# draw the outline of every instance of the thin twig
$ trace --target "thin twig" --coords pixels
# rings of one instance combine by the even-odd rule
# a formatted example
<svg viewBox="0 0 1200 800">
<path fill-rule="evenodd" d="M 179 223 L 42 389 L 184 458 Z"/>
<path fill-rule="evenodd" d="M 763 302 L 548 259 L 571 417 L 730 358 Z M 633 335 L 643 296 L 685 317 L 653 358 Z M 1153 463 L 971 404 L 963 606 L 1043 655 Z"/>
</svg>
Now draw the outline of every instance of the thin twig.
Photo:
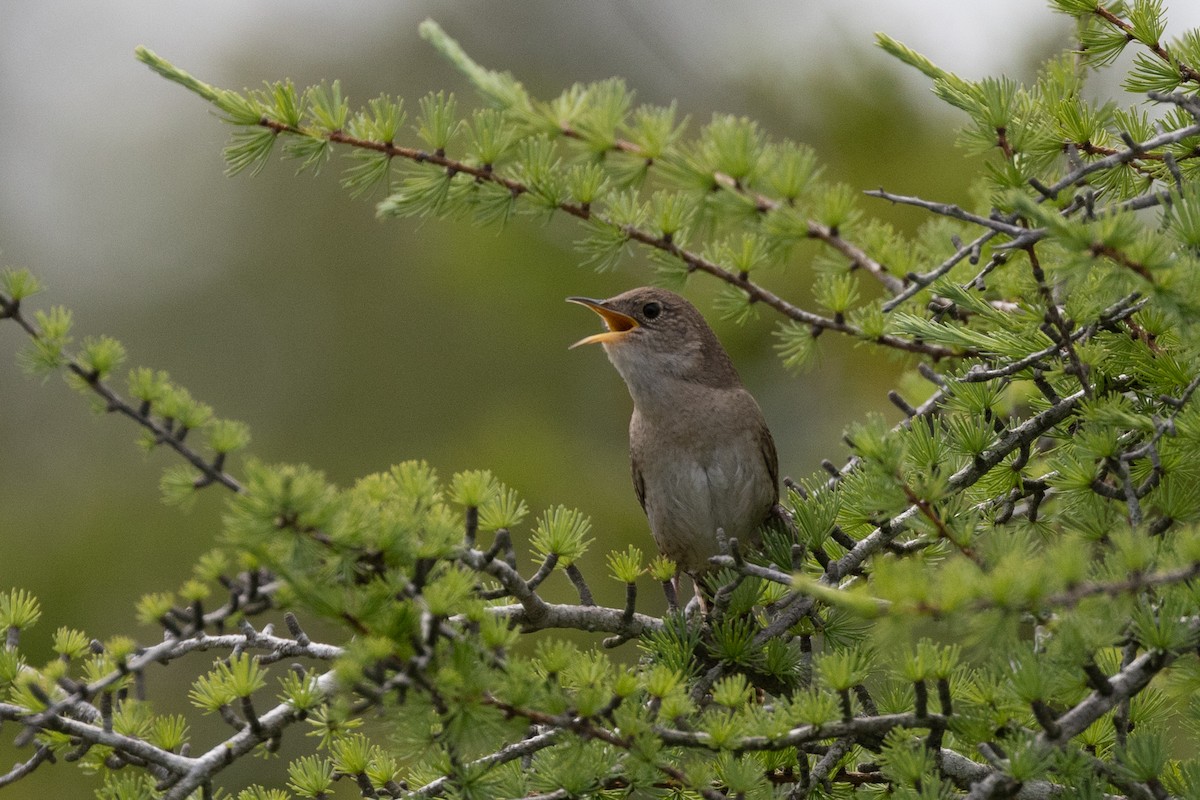
<svg viewBox="0 0 1200 800">
<path fill-rule="evenodd" d="M 923 208 L 937 214 L 962 220 L 996 232 L 1014 237 L 1021 236 L 1027 230 L 1005 220 L 985 217 L 969 212 L 956 205 L 925 200 L 919 197 L 894 194 L 881 189 L 864 191 L 864 194 L 897 203 Z"/>
<path fill-rule="evenodd" d="M 156 443 L 164 444 L 182 457 L 200 472 L 205 483 L 216 483 L 239 494 L 244 490 L 239 481 L 189 446 L 169 428 L 125 399 L 94 373 L 85 368 L 75 356 L 69 356 L 65 356 L 64 367 L 80 379 L 91 391 L 104 400 L 106 411 L 120 413 L 152 433 Z M 17 302 L 0 295 L 0 301 L 6 312 L 3 318 L 11 318 L 35 341 L 41 341 L 43 337 L 42 331 L 31 321 L 23 315 Z"/>
<path fill-rule="evenodd" d="M 988 230 L 971 242 L 958 248 L 952 255 L 935 268 L 925 273 L 910 275 L 908 287 L 883 304 L 882 309 L 885 313 L 891 311 L 947 273 L 965 258 L 978 252 L 980 248 L 999 233 L 994 230 Z"/>
<path fill-rule="evenodd" d="M 1145 47 L 1162 61 L 1178 70 L 1181 80 L 1200 83 L 1200 72 L 1170 54 L 1165 46 L 1158 41 L 1151 43 L 1142 43 Z M 1093 13 L 1115 27 L 1132 40 L 1137 39 L 1133 26 L 1120 18 L 1103 5 L 1097 4 Z"/>
<path fill-rule="evenodd" d="M 538 734 L 508 745 L 495 752 L 469 762 L 463 766 L 473 771 L 480 771 L 484 768 L 494 767 L 517 759 L 526 757 L 555 744 L 563 739 L 564 729 L 553 729 L 544 733 Z M 406 800 L 423 800 L 442 796 L 451 786 L 451 778 L 446 775 L 422 786 L 405 793 Z"/>
<path fill-rule="evenodd" d="M 9 772 L 0 776 L 0 788 L 10 785 L 32 773 L 39 765 L 45 761 L 53 759 L 53 750 L 45 745 L 40 745 L 29 759 L 15 764 Z"/>
</svg>

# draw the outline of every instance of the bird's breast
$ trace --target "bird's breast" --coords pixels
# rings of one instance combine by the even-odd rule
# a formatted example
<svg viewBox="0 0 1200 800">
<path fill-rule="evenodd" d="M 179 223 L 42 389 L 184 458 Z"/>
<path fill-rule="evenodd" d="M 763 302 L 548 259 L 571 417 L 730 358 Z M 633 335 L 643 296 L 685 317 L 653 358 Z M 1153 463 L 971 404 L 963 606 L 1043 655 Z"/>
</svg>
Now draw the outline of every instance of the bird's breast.
<svg viewBox="0 0 1200 800">
<path fill-rule="evenodd" d="M 721 529 L 727 539 L 735 537 L 746 544 L 763 521 L 776 498 L 776 488 L 762 452 L 760 437 L 761 421 L 755 406 L 753 419 L 730 419 L 722 417 L 699 421 L 683 410 L 669 420 L 648 419 L 635 411 L 631 426 L 631 453 L 644 490 L 644 504 L 651 530 L 660 550 L 688 572 L 702 571 L 709 567 L 708 558 L 723 550 L 716 530 Z"/>
</svg>

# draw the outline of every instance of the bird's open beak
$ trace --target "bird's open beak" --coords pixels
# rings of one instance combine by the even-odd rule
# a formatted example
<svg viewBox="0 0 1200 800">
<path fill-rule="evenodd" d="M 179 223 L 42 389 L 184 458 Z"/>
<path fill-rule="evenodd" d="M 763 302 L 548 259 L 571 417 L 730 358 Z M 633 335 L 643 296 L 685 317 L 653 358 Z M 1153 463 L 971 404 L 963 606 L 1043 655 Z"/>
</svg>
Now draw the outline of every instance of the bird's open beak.
<svg viewBox="0 0 1200 800">
<path fill-rule="evenodd" d="M 618 341 L 626 336 L 631 331 L 640 325 L 634 318 L 605 306 L 603 301 L 580 297 L 569 297 L 566 301 L 575 303 L 588 307 L 600 316 L 608 327 L 607 331 L 586 337 L 572 344 L 569 349 L 592 343 L 609 343 Z"/>
</svg>

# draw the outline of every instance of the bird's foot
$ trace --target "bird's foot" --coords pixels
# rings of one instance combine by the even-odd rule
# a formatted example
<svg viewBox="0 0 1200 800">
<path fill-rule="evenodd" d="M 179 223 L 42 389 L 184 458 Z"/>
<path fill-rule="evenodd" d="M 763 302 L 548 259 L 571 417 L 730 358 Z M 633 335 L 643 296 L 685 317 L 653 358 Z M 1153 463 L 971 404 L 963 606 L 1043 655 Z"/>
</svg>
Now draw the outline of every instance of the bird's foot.
<svg viewBox="0 0 1200 800">
<path fill-rule="evenodd" d="M 673 613 L 679 610 L 678 600 L 679 592 L 679 576 L 677 573 L 672 579 L 662 582 L 664 593 L 667 603 L 667 609 L 668 613 Z"/>
</svg>

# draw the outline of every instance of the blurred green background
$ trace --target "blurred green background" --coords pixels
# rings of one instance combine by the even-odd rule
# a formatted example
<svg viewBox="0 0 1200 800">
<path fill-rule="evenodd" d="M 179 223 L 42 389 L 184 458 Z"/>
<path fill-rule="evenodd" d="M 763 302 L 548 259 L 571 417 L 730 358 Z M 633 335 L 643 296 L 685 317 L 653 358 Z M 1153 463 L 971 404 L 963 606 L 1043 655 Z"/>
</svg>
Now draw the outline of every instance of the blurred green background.
<svg viewBox="0 0 1200 800">
<path fill-rule="evenodd" d="M 595 317 L 562 301 L 568 295 L 607 296 L 651 280 L 641 256 L 599 275 L 577 266 L 572 221 L 518 219 L 499 232 L 443 222 L 375 221 L 371 202 L 353 201 L 337 186 L 335 163 L 318 178 L 294 176 L 295 165 L 276 161 L 257 177 L 224 178 L 220 151 L 229 132 L 198 99 L 134 62 L 133 47 L 142 43 L 205 80 L 234 89 L 288 76 L 301 85 L 339 77 L 353 102 L 390 92 L 412 101 L 430 89 L 454 89 L 469 108 L 475 95 L 416 33 L 418 21 L 431 15 L 483 65 L 512 71 L 536 96 L 553 96 L 570 83 L 621 75 L 646 103 L 677 102 L 697 127 L 717 111 L 751 115 L 771 134 L 813 144 L 831 178 L 947 200 L 965 200 L 971 165 L 950 145 L 957 120 L 934 101 L 922 79 L 873 49 L 871 32 L 883 29 L 969 78 L 1002 71 L 1027 80 L 1039 59 L 1065 42 L 1071 26 L 1036 0 L 991 4 L 898 0 L 737 3 L 395 3 L 89 3 L 74 1 L 0 6 L 0 264 L 32 268 L 50 289 L 34 302 L 73 307 L 79 335 L 109 333 L 127 344 L 131 364 L 160 367 L 223 415 L 250 423 L 253 455 L 268 461 L 309 462 L 341 485 L 407 458 L 425 458 L 444 474 L 487 467 L 525 496 L 535 514 L 553 503 L 579 507 L 593 518 L 596 543 L 583 567 L 602 600 L 618 603 L 620 587 L 603 573 L 603 554 L 631 541 L 652 550 L 627 474 L 628 396 L 599 348 L 568 352 L 567 345 L 597 328 Z M 26 342 L 14 324 L 0 326 L 0 478 L 0 589 L 21 586 L 41 597 L 45 617 L 25 641 L 40 659 L 55 627 L 70 624 L 98 637 L 127 632 L 152 641 L 159 632 L 135 625 L 132 606 L 143 592 L 175 589 L 219 530 L 222 492 L 210 489 L 188 514 L 160 505 L 157 484 L 167 453 L 141 454 L 130 422 L 97 416 L 55 376 L 43 385 L 22 375 L 12 357 Z M 799 379 L 784 372 L 772 350 L 772 313 L 737 329 L 711 314 L 711 283 L 695 278 L 687 293 L 709 314 L 776 434 L 783 474 L 802 476 L 846 455 L 841 430 L 871 409 L 897 416 L 884 397 L 903 364 L 826 336 L 820 364 Z M 7 799 L 61 792 L 89 795 L 91 783 L 71 767 L 46 767 L 4 792 Z M 809 275 L 803 268 L 761 276 L 770 289 L 803 304 Z M 921 216 L 864 199 L 863 209 L 911 230 Z M 0 732 L 0 773 L 17 757 L 10 725 Z M 662 606 L 649 584 L 642 598 L 650 612 Z M 1173 30 L 1198 13 L 1175 8 Z"/>
</svg>

